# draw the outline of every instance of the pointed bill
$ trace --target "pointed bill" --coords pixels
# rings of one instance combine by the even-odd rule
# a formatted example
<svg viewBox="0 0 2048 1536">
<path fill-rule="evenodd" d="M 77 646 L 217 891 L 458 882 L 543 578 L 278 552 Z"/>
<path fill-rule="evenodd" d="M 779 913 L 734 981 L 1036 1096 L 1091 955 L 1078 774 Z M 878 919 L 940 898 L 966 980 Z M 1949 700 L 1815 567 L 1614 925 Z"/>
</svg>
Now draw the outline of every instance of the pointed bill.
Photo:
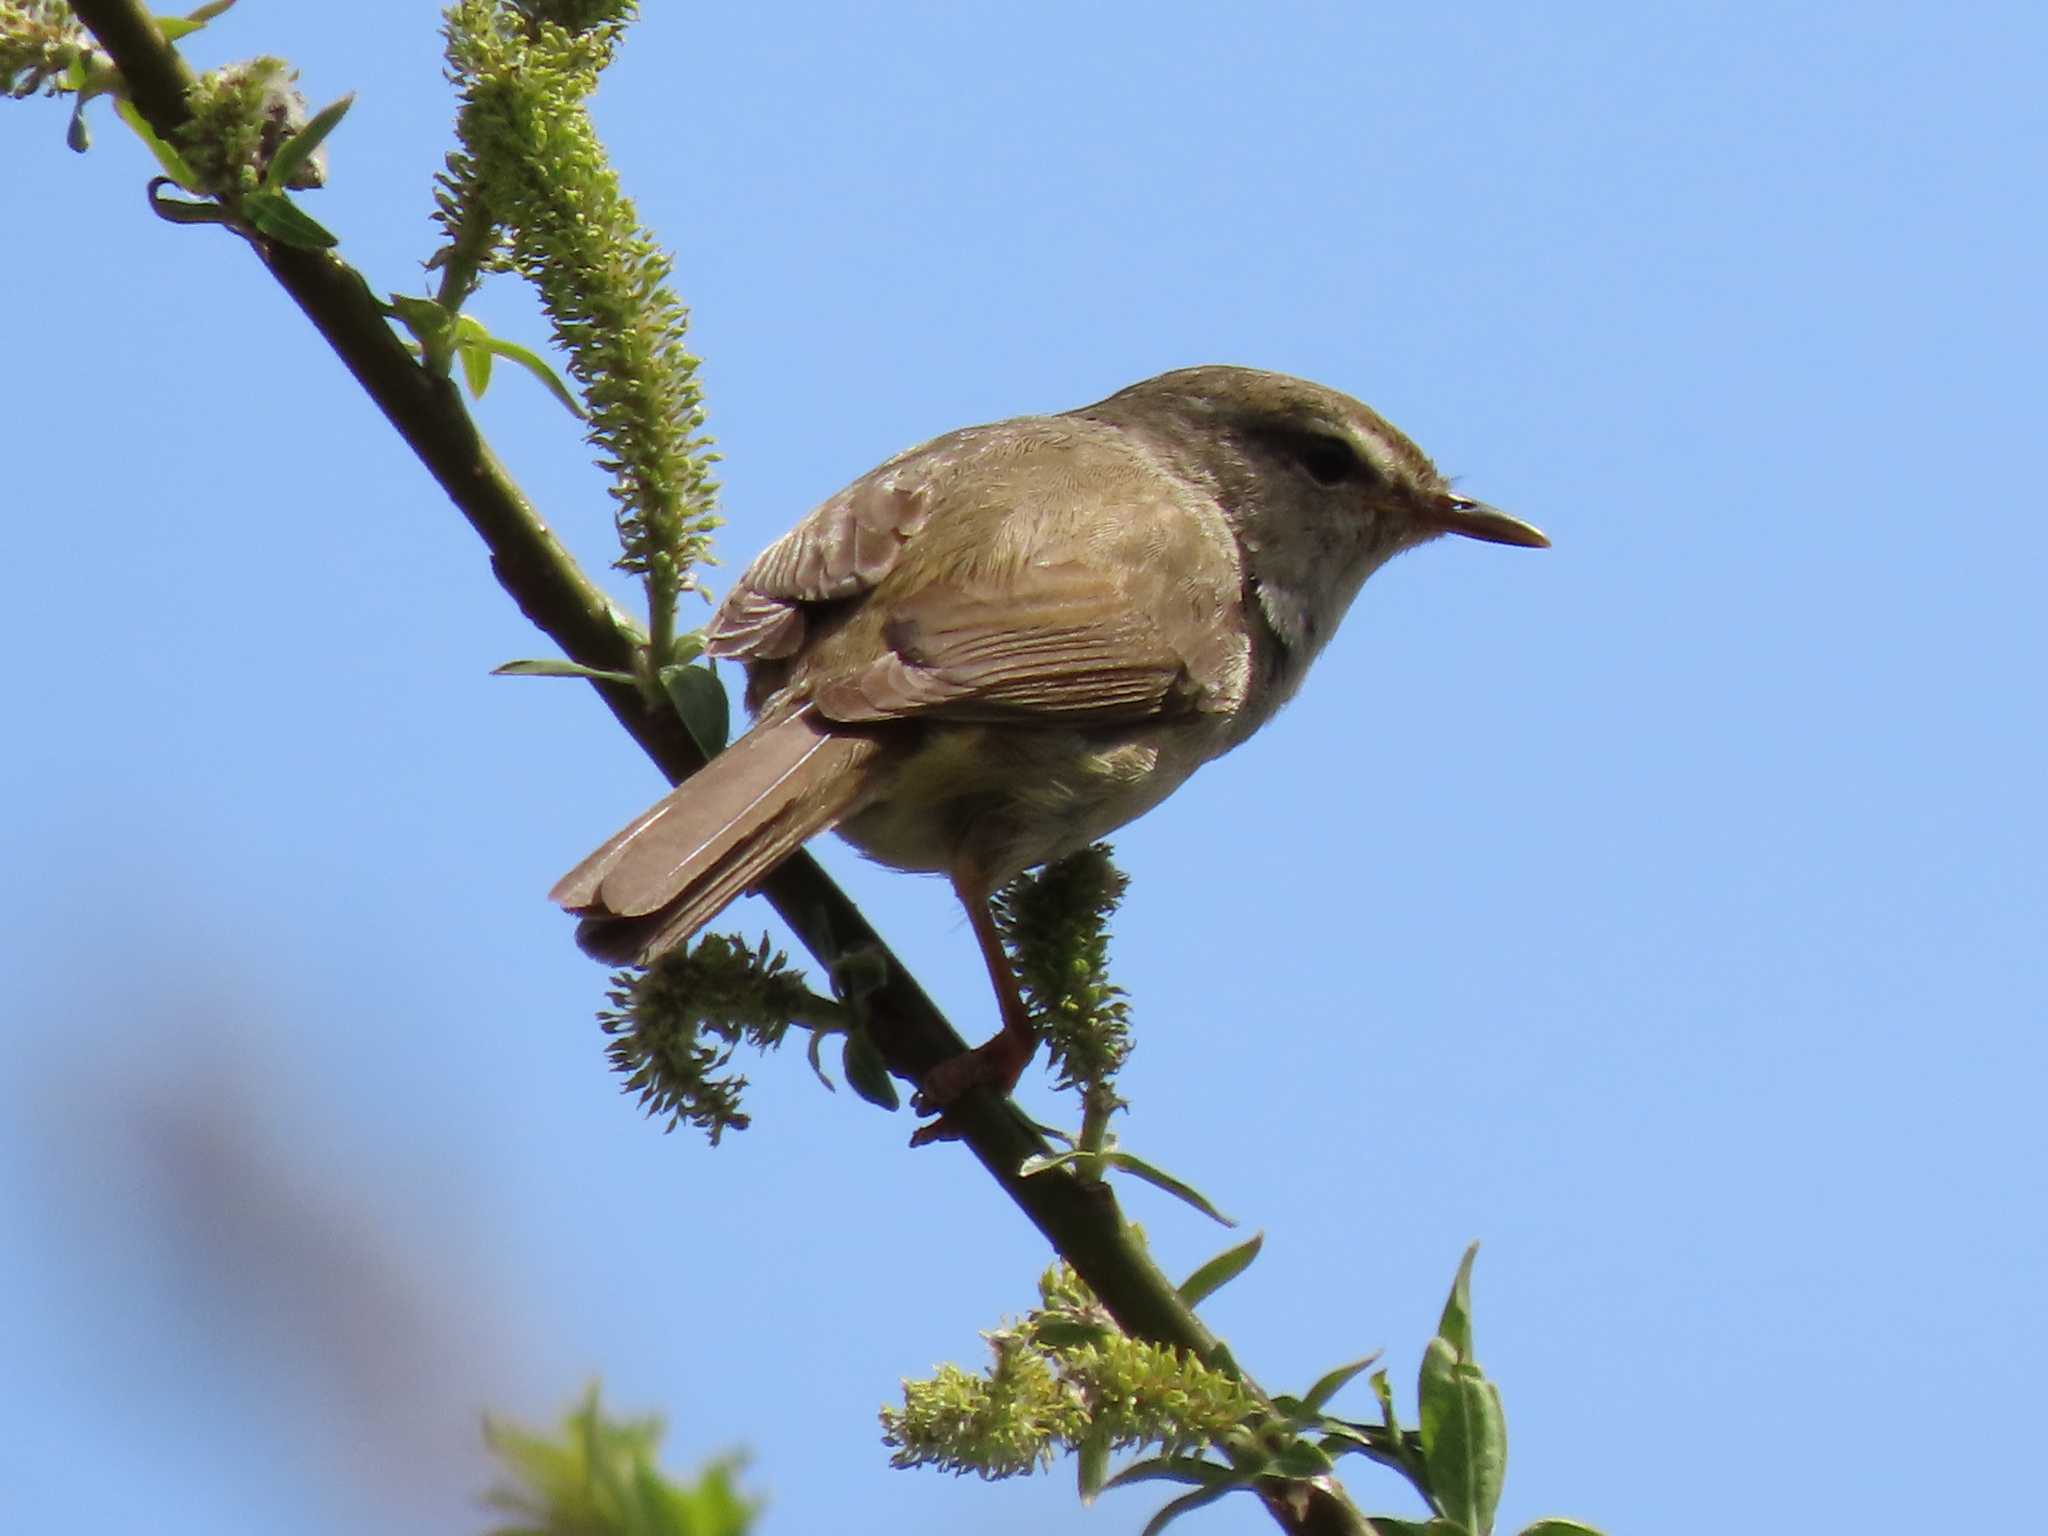
<svg viewBox="0 0 2048 1536">
<path fill-rule="evenodd" d="M 1424 517 L 1445 531 L 1493 543 L 1534 548 L 1549 547 L 1550 541 L 1540 530 L 1496 508 L 1468 497 L 1446 492 L 1434 499 Z"/>
</svg>

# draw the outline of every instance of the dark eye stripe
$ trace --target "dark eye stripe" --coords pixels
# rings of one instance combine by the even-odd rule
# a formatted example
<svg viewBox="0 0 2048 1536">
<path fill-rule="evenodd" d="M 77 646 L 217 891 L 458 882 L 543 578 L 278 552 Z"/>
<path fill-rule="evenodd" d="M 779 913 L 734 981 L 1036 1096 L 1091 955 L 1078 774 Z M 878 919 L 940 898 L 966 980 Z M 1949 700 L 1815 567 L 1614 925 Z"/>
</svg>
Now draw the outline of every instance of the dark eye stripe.
<svg viewBox="0 0 2048 1536">
<path fill-rule="evenodd" d="M 1378 478 L 1376 471 L 1346 437 L 1308 427 L 1285 425 L 1263 427 L 1253 434 L 1262 446 L 1276 457 L 1291 462 L 1319 485 L 1329 487 L 1351 483 L 1366 483 Z"/>
<path fill-rule="evenodd" d="M 1340 437 L 1304 433 L 1295 448 L 1295 457 L 1318 484 L 1330 486 L 1365 478 L 1367 466 L 1349 443 Z"/>
</svg>

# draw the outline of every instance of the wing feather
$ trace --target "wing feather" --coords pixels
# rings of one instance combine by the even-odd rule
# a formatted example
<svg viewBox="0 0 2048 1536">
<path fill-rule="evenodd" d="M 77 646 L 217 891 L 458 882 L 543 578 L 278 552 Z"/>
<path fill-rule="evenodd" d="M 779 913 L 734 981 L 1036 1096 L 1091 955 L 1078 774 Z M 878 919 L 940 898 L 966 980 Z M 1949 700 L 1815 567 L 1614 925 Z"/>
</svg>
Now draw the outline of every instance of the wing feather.
<svg viewBox="0 0 2048 1536">
<path fill-rule="evenodd" d="M 772 695 L 814 701 L 822 717 L 849 725 L 909 717 L 1053 725 L 1102 724 L 1230 710 L 1243 701 L 1249 666 L 1236 547 L 1212 499 L 1180 488 L 1121 431 L 1039 418 L 954 433 L 888 463 L 819 506 L 751 565 L 715 615 L 706 639 L 709 653 L 749 663 L 757 707 Z"/>
</svg>

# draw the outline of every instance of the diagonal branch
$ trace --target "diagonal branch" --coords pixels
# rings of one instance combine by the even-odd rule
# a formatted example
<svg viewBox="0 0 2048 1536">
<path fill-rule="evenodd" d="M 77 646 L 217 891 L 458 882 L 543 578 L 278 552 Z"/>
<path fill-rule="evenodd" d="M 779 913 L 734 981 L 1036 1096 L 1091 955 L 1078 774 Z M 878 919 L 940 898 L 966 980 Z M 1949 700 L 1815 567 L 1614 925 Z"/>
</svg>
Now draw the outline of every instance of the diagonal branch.
<svg viewBox="0 0 2048 1536">
<path fill-rule="evenodd" d="M 632 675 L 641 633 L 576 565 L 483 441 L 451 380 L 423 369 L 394 332 L 361 274 L 332 253 L 291 247 L 257 236 L 248 243 L 482 538 L 499 581 L 524 615 L 579 664 Z M 949 1111 L 949 1122 L 1003 1189 L 1083 1279 L 1125 1330 L 1235 1371 L 1227 1351 L 1180 1297 L 1129 1228 L 1108 1186 L 1050 1174 L 1025 1180 L 1016 1171 L 1027 1158 L 1050 1150 L 1011 1102 L 977 1090 Z M 851 948 L 872 946 L 886 959 L 887 981 L 872 998 L 874 1038 L 893 1072 L 913 1082 L 966 1045 L 855 907 L 808 854 L 798 853 L 763 882 L 762 893 L 822 965 Z M 137 0 L 73 0 L 73 9 L 121 70 L 129 97 L 157 134 L 169 143 L 189 115 L 184 98 L 195 77 Z M 673 783 L 702 766 L 704 759 L 673 712 L 654 707 L 633 687 L 592 683 L 620 723 Z M 1370 1528 L 1333 1479 L 1287 1482 L 1262 1483 L 1260 1495 L 1282 1529 L 1310 1536 L 1369 1536 Z"/>
</svg>

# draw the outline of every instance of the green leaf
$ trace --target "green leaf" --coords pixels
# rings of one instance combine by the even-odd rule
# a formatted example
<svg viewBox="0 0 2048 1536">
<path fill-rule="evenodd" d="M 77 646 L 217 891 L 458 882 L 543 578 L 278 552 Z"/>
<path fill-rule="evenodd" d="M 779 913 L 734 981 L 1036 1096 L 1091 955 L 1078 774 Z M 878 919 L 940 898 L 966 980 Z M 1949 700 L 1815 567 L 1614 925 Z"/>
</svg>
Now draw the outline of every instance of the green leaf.
<svg viewBox="0 0 2048 1536">
<path fill-rule="evenodd" d="M 1099 1429 L 1090 1433 L 1077 1449 L 1077 1484 L 1080 1501 L 1085 1505 L 1092 1504 L 1103 1487 L 1107 1476 L 1110 1451 L 1110 1442 L 1107 1433 Z"/>
<path fill-rule="evenodd" d="M 894 1083 L 879 1050 L 864 1030 L 851 1030 L 846 1036 L 842 1059 L 842 1069 L 848 1083 L 860 1098 L 891 1112 L 898 1108 L 900 1100 Z"/>
<path fill-rule="evenodd" d="M 1377 1352 L 1331 1370 L 1317 1380 L 1311 1387 L 1303 1400 L 1303 1406 L 1309 1413 L 1318 1413 L 1338 1392 L 1358 1375 L 1373 1366 L 1381 1356 Z"/>
<path fill-rule="evenodd" d="M 459 319 L 437 301 L 425 297 L 392 293 L 385 308 L 388 315 L 398 320 L 412 336 L 425 364 L 438 373 L 445 373 L 454 336 L 457 332 Z"/>
<path fill-rule="evenodd" d="M 1219 1486 L 1197 1490 L 1170 1501 L 1144 1526 L 1141 1536 L 1156 1536 L 1180 1516 L 1217 1501 L 1238 1486 L 1248 1486 L 1234 1480 Z"/>
<path fill-rule="evenodd" d="M 627 674 L 591 668 L 569 660 L 557 658 L 539 658 L 509 661 L 491 670 L 493 676 L 566 677 L 632 686 L 635 680 Z"/>
<path fill-rule="evenodd" d="M 1229 1467 L 1197 1457 L 1167 1457 L 1161 1456 L 1138 1461 L 1125 1468 L 1103 1485 L 1104 1489 L 1112 1489 L 1149 1481 L 1172 1481 L 1204 1486 L 1235 1480 L 1233 1471 Z"/>
<path fill-rule="evenodd" d="M 809 1032 L 809 1039 L 807 1047 L 807 1058 L 810 1066 L 822 1084 L 830 1091 L 836 1093 L 836 1085 L 823 1067 L 821 1056 L 824 1037 L 824 1032 L 814 1029 Z"/>
<path fill-rule="evenodd" d="M 1377 1515 L 1369 1517 L 1369 1523 L 1377 1536 L 1469 1536 L 1462 1527 L 1451 1521 L 1439 1518 L 1419 1520 Z"/>
<path fill-rule="evenodd" d="M 1127 1152 L 1114 1150 L 1102 1154 L 1105 1162 L 1180 1199 L 1225 1227 L 1235 1227 L 1238 1223 L 1224 1215 L 1206 1198 L 1191 1186 Z"/>
<path fill-rule="evenodd" d="M 1462 1258 L 1440 1320 L 1438 1336 L 1450 1344 L 1459 1359 L 1469 1361 L 1473 1356 L 1470 1291 L 1470 1276 L 1479 1245 L 1475 1242 L 1468 1247 Z"/>
<path fill-rule="evenodd" d="M 1390 1381 L 1387 1371 L 1383 1369 L 1374 1373 L 1370 1380 L 1370 1384 L 1380 1405 L 1385 1427 L 1390 1434 L 1397 1437 L 1401 1434 L 1401 1427 L 1395 1407 Z"/>
<path fill-rule="evenodd" d="M 117 116 L 137 134 L 169 178 L 186 191 L 197 193 L 201 191 L 198 177 L 176 148 L 158 136 L 131 101 L 117 97 L 114 107 Z"/>
<path fill-rule="evenodd" d="M 257 232 L 286 245 L 301 249 L 327 249 L 338 245 L 338 238 L 299 209 L 284 193 L 268 189 L 258 189 L 242 199 L 240 211 L 243 218 Z"/>
<path fill-rule="evenodd" d="M 1199 1267 L 1178 1288 L 1178 1294 L 1183 1303 L 1193 1308 L 1244 1272 L 1257 1257 L 1263 1245 L 1263 1233 L 1257 1233 L 1244 1242 L 1222 1252 Z"/>
<path fill-rule="evenodd" d="M 1546 1517 L 1523 1528 L 1518 1536 L 1604 1536 L 1595 1528 L 1576 1521 L 1555 1517 Z"/>
<path fill-rule="evenodd" d="M 161 189 L 170 183 L 167 178 L 154 178 L 148 183 L 146 191 L 152 211 L 168 222 L 190 225 L 229 223 L 231 217 L 225 209 L 212 202 L 189 202 L 182 199 L 162 196 Z"/>
<path fill-rule="evenodd" d="M 1273 1458 L 1272 1467 L 1275 1472 L 1284 1477 L 1295 1479 L 1309 1479 L 1326 1475 L 1332 1471 L 1334 1465 L 1328 1454 L 1312 1441 L 1298 1439 L 1287 1443 Z"/>
<path fill-rule="evenodd" d="M 1391 1452 L 1362 1427 L 1326 1419 L 1323 1425 L 1325 1432 L 1319 1443 L 1326 1454 L 1334 1459 L 1349 1454 L 1360 1454 L 1384 1464 L 1394 1459 Z"/>
<path fill-rule="evenodd" d="M 488 342 L 489 351 L 525 369 L 543 384 L 557 400 L 579 420 L 587 419 L 587 412 L 559 376 L 542 357 L 524 346 L 492 336 Z"/>
<path fill-rule="evenodd" d="M 493 354 L 488 345 L 459 345 L 457 351 L 464 370 L 465 381 L 474 397 L 481 399 L 487 390 L 491 375 Z"/>
<path fill-rule="evenodd" d="M 1418 1386 L 1421 1438 L 1430 1489 L 1443 1512 L 1477 1536 L 1489 1534 L 1504 1479 L 1506 1451 L 1504 1418 L 1497 1389 L 1476 1365 L 1459 1361 L 1451 1343 L 1441 1335 L 1431 1341 L 1425 1352 Z"/>
<path fill-rule="evenodd" d="M 263 186 L 279 192 L 290 185 L 297 174 L 346 114 L 354 101 L 354 93 L 350 92 L 319 111 L 296 133 L 279 147 L 264 175 Z"/>
<path fill-rule="evenodd" d="M 727 745 L 730 723 L 730 709 L 725 689 L 709 666 L 689 665 L 661 667 L 657 678 L 694 741 L 707 758 L 717 755 Z"/>
<path fill-rule="evenodd" d="M 206 24 L 231 8 L 236 0 L 211 0 L 180 16 L 155 16 L 151 18 L 167 41 L 174 42 L 203 28 Z"/>
</svg>

